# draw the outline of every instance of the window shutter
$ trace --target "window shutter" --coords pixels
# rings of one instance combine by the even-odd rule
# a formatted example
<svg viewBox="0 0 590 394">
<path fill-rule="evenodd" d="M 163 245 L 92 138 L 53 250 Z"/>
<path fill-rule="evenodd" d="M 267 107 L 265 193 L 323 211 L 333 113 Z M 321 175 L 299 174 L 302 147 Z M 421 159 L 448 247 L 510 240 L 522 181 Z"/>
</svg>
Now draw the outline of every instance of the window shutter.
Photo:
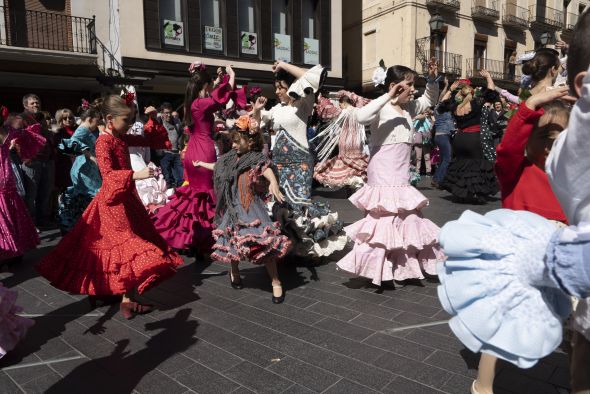
<svg viewBox="0 0 590 394">
<path fill-rule="evenodd" d="M 240 37 L 238 15 L 238 0 L 226 0 L 226 28 L 227 56 L 232 57 L 239 57 L 240 41 Z"/>
<path fill-rule="evenodd" d="M 322 66 L 327 67 L 331 67 L 331 0 L 320 0 L 320 62 Z"/>
<path fill-rule="evenodd" d="M 161 29 L 159 17 L 159 7 L 158 0 L 143 0 L 144 10 L 144 23 L 145 41 L 146 49 L 161 49 L 161 44 L 160 31 Z"/>
<path fill-rule="evenodd" d="M 290 14 L 291 14 L 292 28 L 291 32 L 292 36 L 291 43 L 292 41 L 292 62 L 296 64 L 303 64 L 303 44 L 302 13 L 302 6 L 303 8 L 302 0 L 292 0 L 290 4 L 292 8 Z"/>
<path fill-rule="evenodd" d="M 260 26 L 260 35 L 258 39 L 261 44 L 262 59 L 266 61 L 273 61 L 273 55 L 274 37 L 272 31 L 272 0 L 260 0 L 261 17 Z"/>
<path fill-rule="evenodd" d="M 187 0 L 187 13 L 186 18 L 188 25 L 188 34 L 189 52 L 198 54 L 202 53 L 202 38 L 200 16 L 200 9 L 199 0 Z"/>
</svg>

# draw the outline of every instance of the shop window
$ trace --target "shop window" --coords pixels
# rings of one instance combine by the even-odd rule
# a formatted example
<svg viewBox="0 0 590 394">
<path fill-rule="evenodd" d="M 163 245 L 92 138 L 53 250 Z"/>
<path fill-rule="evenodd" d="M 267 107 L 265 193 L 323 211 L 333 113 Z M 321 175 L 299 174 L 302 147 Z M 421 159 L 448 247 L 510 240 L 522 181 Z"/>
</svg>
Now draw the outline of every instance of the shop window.
<svg viewBox="0 0 590 394">
<path fill-rule="evenodd" d="M 201 24 L 203 31 L 203 46 L 206 52 L 224 52 L 223 19 L 221 0 L 200 0 L 201 12 Z"/>
<path fill-rule="evenodd" d="M 289 17 L 289 4 L 288 0 L 272 0 L 272 24 L 274 48 L 274 59 L 289 62 L 291 61 L 291 41 Z"/>
<path fill-rule="evenodd" d="M 259 55 L 258 46 L 258 13 L 257 0 L 240 0 L 238 3 L 238 14 L 240 34 L 240 53 L 247 55 Z"/>
<path fill-rule="evenodd" d="M 159 8 L 160 20 L 162 32 L 161 36 L 165 47 L 176 48 L 184 48 L 186 44 L 185 26 L 182 5 L 182 0 L 159 0 Z"/>
<path fill-rule="evenodd" d="M 302 7 L 302 19 L 303 37 L 304 41 L 303 46 L 303 55 L 304 63 L 312 65 L 319 64 L 320 60 L 319 50 L 320 46 L 319 44 L 318 13 L 318 0 L 303 0 Z"/>
</svg>

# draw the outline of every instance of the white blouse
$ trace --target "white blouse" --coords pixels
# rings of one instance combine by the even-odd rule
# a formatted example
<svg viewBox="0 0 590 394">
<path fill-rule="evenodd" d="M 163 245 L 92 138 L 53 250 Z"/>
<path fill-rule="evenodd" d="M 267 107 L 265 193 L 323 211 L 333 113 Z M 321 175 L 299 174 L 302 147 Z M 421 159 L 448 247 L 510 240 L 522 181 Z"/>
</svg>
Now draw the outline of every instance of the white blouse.
<svg viewBox="0 0 590 394">
<path fill-rule="evenodd" d="M 438 83 L 432 82 L 427 84 L 424 95 L 417 99 L 409 102 L 406 110 L 401 113 L 392 105 L 389 105 L 391 99 L 388 93 L 384 94 L 378 98 L 372 101 L 357 111 L 357 118 L 358 122 L 364 125 L 370 125 L 371 136 L 370 140 L 371 146 L 376 146 L 400 143 L 411 143 L 413 140 L 413 118 L 435 104 L 439 93 Z"/>
<path fill-rule="evenodd" d="M 313 112 L 315 101 L 315 94 L 319 88 L 323 69 L 319 64 L 310 69 L 299 79 L 293 83 L 289 89 L 288 94 L 299 98 L 293 101 L 292 105 L 280 104 L 276 105 L 268 111 L 262 111 L 261 116 L 261 127 L 269 127 L 276 131 L 282 128 L 288 133 L 300 144 L 304 147 L 308 149 L 307 130 L 308 120 Z"/>
</svg>

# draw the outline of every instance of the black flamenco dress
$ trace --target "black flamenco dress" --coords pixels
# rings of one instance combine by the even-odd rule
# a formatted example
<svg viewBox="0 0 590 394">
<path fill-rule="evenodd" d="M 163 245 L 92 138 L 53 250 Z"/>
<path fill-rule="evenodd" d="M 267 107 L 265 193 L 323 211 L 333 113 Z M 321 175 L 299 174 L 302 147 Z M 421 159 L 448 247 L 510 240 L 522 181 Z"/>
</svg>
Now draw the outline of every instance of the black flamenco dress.
<svg viewBox="0 0 590 394">
<path fill-rule="evenodd" d="M 493 101 L 493 91 L 483 89 L 480 95 L 471 101 L 472 111 L 462 116 L 454 115 L 458 130 L 453 140 L 452 147 L 454 156 L 443 181 L 440 186 L 450 192 L 459 202 L 472 203 L 486 203 L 489 197 L 498 193 L 499 189 L 494 171 L 495 151 L 492 137 L 487 120 L 489 109 L 483 106 L 486 101 Z M 455 114 L 458 104 L 454 104 L 453 114 Z"/>
</svg>

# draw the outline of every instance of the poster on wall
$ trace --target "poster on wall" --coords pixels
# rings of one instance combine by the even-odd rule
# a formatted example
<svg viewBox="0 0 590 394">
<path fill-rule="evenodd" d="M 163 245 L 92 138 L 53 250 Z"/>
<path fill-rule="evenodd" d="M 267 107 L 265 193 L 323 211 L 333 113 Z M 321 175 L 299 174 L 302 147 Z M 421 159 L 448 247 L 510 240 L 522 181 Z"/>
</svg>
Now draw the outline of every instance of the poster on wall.
<svg viewBox="0 0 590 394">
<path fill-rule="evenodd" d="M 255 33 L 241 31 L 241 54 L 257 55 L 257 34 Z"/>
<path fill-rule="evenodd" d="M 310 64 L 315 65 L 320 63 L 319 58 L 319 40 L 310 38 L 304 38 L 304 64 Z"/>
<path fill-rule="evenodd" d="M 276 33 L 274 35 L 274 60 L 281 60 L 287 62 L 291 62 L 291 39 L 290 35 L 287 35 Z"/>
<path fill-rule="evenodd" d="M 223 50 L 223 35 L 222 28 L 208 26 L 204 26 L 205 49 L 221 51 Z"/>
<path fill-rule="evenodd" d="M 184 33 L 183 22 L 176 21 L 170 20 L 163 20 L 163 28 L 164 44 L 167 45 L 184 46 Z"/>
</svg>

